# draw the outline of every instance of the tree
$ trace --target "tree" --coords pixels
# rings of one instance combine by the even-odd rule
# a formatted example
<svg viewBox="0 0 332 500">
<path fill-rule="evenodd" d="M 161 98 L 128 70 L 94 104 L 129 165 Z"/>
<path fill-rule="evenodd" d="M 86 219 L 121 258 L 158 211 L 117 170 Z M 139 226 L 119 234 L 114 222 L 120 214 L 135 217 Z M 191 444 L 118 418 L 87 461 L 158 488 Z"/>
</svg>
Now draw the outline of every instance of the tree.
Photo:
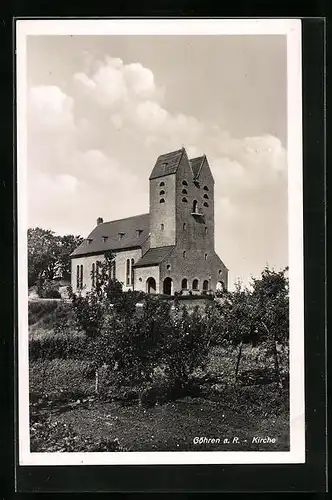
<svg viewBox="0 0 332 500">
<path fill-rule="evenodd" d="M 206 361 L 209 350 L 209 333 L 206 327 L 206 322 L 197 306 L 192 313 L 188 313 L 186 307 L 183 307 L 170 316 L 170 327 L 167 334 L 163 336 L 163 362 L 166 368 L 165 372 L 172 386 L 175 391 L 186 392 L 192 390 L 193 377 L 195 370 L 199 368 L 203 368 Z"/>
<path fill-rule="evenodd" d="M 119 310 L 114 312 L 112 328 L 108 332 L 113 336 L 114 358 L 117 364 L 117 369 L 114 374 L 113 380 L 115 384 L 120 386 L 127 385 L 136 389 L 140 406 L 142 403 L 144 394 L 152 388 L 155 370 L 161 364 L 163 355 L 163 346 L 171 331 L 170 312 L 170 306 L 169 302 L 161 300 L 158 298 L 145 295 L 143 306 L 139 312 L 133 310 L 127 314 L 124 310 Z M 124 295 L 129 294 L 126 291 Z"/>
<path fill-rule="evenodd" d="M 256 327 L 261 340 L 267 340 L 268 350 L 273 354 L 275 374 L 281 388 L 282 386 L 277 345 L 278 343 L 284 346 L 288 342 L 289 334 L 289 284 L 287 275 L 288 267 L 278 272 L 277 272 L 266 267 L 261 274 L 261 279 L 252 279 L 252 298 L 254 306 L 255 314 Z"/>
<path fill-rule="evenodd" d="M 243 344 L 253 340 L 255 331 L 255 313 L 252 300 L 252 296 L 249 290 L 243 286 L 239 281 L 235 286 L 235 290 L 232 292 L 227 292 L 227 298 L 224 302 L 223 306 L 224 312 L 224 337 L 228 339 L 232 344 L 238 348 L 238 353 L 236 361 L 235 371 L 234 375 L 235 383 L 237 382 L 242 354 Z"/>
<path fill-rule="evenodd" d="M 91 291 L 87 292 L 85 296 L 73 293 L 71 287 L 69 287 L 69 297 L 71 301 L 74 315 L 74 319 L 79 329 L 83 331 L 86 335 L 88 340 L 86 354 L 93 363 L 95 370 L 95 391 L 98 392 L 98 387 L 99 369 L 104 363 L 109 364 L 114 357 L 113 335 L 114 323 L 112 309 L 119 299 L 122 294 L 122 284 L 112 276 L 112 272 L 114 261 L 114 255 L 110 252 L 105 252 L 103 261 L 97 261 L 96 270 L 91 272 L 94 285 Z"/>
<path fill-rule="evenodd" d="M 71 234 L 68 234 L 61 237 L 59 241 L 59 268 L 63 276 L 70 276 L 71 272 L 71 261 L 70 256 L 73 251 L 84 241 L 84 238 L 80 236 L 75 236 Z"/>
<path fill-rule="evenodd" d="M 30 287 L 40 281 L 47 279 L 51 280 L 54 279 L 59 268 L 59 256 L 60 252 L 59 247 L 59 237 L 52 231 L 37 227 L 28 229 L 28 282 Z"/>
<path fill-rule="evenodd" d="M 242 350 L 245 343 L 257 344 L 266 343 L 267 347 L 267 354 L 272 354 L 274 361 L 274 372 L 280 386 L 282 385 L 278 350 L 278 344 L 287 345 L 289 329 L 289 302 L 287 268 L 277 272 L 266 267 L 261 274 L 261 278 L 253 278 L 249 288 L 243 287 L 239 281 L 236 285 L 234 291 L 226 293 L 222 307 L 224 318 L 222 329 L 224 338 L 228 338 L 232 344 L 238 347 L 238 352 L 235 369 L 235 382 L 237 382 L 242 354 Z"/>
<path fill-rule="evenodd" d="M 41 287 L 46 280 L 54 280 L 60 273 L 64 276 L 70 275 L 71 268 L 70 255 L 72 252 L 84 239 L 80 236 L 69 235 L 59 236 L 52 231 L 37 227 L 28 229 L 28 283 L 30 287 L 38 283 Z"/>
</svg>

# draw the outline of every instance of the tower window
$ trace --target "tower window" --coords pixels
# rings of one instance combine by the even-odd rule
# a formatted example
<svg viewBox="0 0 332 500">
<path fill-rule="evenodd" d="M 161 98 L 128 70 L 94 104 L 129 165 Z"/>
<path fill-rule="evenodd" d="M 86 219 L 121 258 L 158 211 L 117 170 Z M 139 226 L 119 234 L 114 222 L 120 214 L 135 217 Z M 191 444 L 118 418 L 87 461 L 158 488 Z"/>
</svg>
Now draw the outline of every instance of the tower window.
<svg viewBox="0 0 332 500">
<path fill-rule="evenodd" d="M 207 254 L 206 252 L 204 256 L 205 260 L 207 260 Z"/>
<path fill-rule="evenodd" d="M 204 207 L 209 207 L 209 204 L 206 202 L 204 202 L 203 206 L 204 204 Z"/>
<path fill-rule="evenodd" d="M 209 199 L 208 194 L 204 194 L 203 198 L 208 199 Z"/>
<path fill-rule="evenodd" d="M 206 191 L 209 191 L 209 188 L 206 186 L 205 186 L 202 188 Z"/>
<path fill-rule="evenodd" d="M 187 223 L 183 223 L 183 230 L 186 230 L 187 225 L 185 224 Z"/>
<path fill-rule="evenodd" d="M 161 231 L 164 231 L 164 224 L 162 223 L 161 222 L 160 227 Z"/>
<path fill-rule="evenodd" d="M 183 189 L 182 192 L 182 194 L 187 195 L 188 193 L 186 189 Z"/>
<path fill-rule="evenodd" d="M 162 183 L 161 181 L 159 185 L 160 187 L 165 186 L 165 184 L 162 180 Z"/>
<path fill-rule="evenodd" d="M 171 269 L 171 265 L 169 264 L 168 263 L 166 267 L 168 271 Z"/>
<path fill-rule="evenodd" d="M 188 184 L 186 180 L 183 180 L 182 183 L 182 185 L 187 186 L 188 186 Z"/>
<path fill-rule="evenodd" d="M 186 251 L 183 251 L 183 258 L 186 258 Z"/>
<path fill-rule="evenodd" d="M 197 200 L 194 200 L 193 202 L 192 211 L 193 213 L 197 213 L 198 211 L 197 204 L 198 204 Z"/>
<path fill-rule="evenodd" d="M 182 203 L 183 202 L 187 203 L 187 198 L 183 197 L 182 199 Z"/>
<path fill-rule="evenodd" d="M 206 235 L 208 231 L 208 230 L 207 226 L 205 226 L 204 231 Z"/>
<path fill-rule="evenodd" d="M 165 199 L 163 198 L 161 198 L 160 201 L 160 203 L 165 203 Z"/>
<path fill-rule="evenodd" d="M 194 279 L 192 285 L 192 289 L 194 290 L 198 290 L 198 280 L 196 279 Z"/>
<path fill-rule="evenodd" d="M 182 289 L 187 290 L 188 286 L 188 281 L 185 277 L 182 281 L 181 286 Z"/>
<path fill-rule="evenodd" d="M 159 194 L 162 195 L 166 194 L 165 193 L 164 189 L 163 191 L 162 189 Z"/>
</svg>

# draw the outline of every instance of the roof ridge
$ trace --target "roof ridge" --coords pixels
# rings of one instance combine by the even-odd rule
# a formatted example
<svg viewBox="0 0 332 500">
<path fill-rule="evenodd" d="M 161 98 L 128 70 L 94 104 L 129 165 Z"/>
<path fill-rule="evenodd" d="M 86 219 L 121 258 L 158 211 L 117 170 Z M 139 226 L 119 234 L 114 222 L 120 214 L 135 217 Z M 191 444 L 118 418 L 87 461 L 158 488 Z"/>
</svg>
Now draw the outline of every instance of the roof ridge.
<svg viewBox="0 0 332 500">
<path fill-rule="evenodd" d="M 176 150 L 173 150 L 166 153 L 164 153 L 158 156 L 157 159 L 162 157 L 165 156 L 176 153 L 179 153 L 184 150 L 184 147 L 181 148 Z"/>
<path fill-rule="evenodd" d="M 124 218 L 118 219 L 107 221 L 106 221 L 99 225 L 105 224 L 108 224 L 116 222 L 124 221 L 125 220 L 132 219 L 138 217 L 147 216 L 151 215 L 148 213 L 143 213 L 145 214 L 140 214 L 132 216 L 129 216 Z"/>
</svg>

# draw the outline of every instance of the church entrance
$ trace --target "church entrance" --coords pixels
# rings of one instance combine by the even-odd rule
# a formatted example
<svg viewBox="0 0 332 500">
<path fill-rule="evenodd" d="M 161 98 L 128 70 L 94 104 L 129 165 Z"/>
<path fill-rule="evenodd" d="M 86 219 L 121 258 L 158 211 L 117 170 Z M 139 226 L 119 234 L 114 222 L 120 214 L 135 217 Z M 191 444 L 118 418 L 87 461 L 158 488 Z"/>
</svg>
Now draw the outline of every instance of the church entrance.
<svg viewBox="0 0 332 500">
<path fill-rule="evenodd" d="M 166 277 L 163 283 L 163 293 L 168 295 L 172 295 L 172 279 L 170 277 Z"/>
<path fill-rule="evenodd" d="M 146 282 L 146 287 L 147 293 L 151 294 L 155 294 L 156 292 L 156 282 L 154 278 L 153 277 L 149 277 Z"/>
</svg>

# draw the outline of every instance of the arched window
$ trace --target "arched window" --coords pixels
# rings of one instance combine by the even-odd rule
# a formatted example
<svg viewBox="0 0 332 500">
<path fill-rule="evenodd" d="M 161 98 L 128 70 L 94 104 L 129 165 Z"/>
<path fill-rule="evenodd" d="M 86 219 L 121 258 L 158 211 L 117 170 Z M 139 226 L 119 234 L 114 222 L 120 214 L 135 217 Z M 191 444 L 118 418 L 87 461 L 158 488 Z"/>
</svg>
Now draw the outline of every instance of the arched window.
<svg viewBox="0 0 332 500">
<path fill-rule="evenodd" d="M 209 207 L 209 204 L 206 202 L 204 202 L 203 206 L 204 204 L 204 207 Z"/>
<path fill-rule="evenodd" d="M 183 230 L 186 230 L 186 224 L 184 221 L 183 226 Z"/>
<path fill-rule="evenodd" d="M 132 257 L 131 262 L 131 285 L 135 284 L 134 283 L 134 260 Z"/>
<path fill-rule="evenodd" d="M 112 279 L 115 280 L 116 278 L 116 263 L 115 258 L 112 263 Z"/>
<path fill-rule="evenodd" d="M 172 279 L 170 277 L 166 277 L 163 283 L 163 293 L 167 295 L 172 295 Z"/>
<path fill-rule="evenodd" d="M 207 259 L 207 253 L 205 253 L 204 258 L 206 261 Z"/>
<path fill-rule="evenodd" d="M 187 203 L 187 198 L 183 197 L 182 199 L 182 203 L 183 202 Z"/>
<path fill-rule="evenodd" d="M 160 201 L 160 203 L 165 203 L 165 199 L 163 198 L 161 198 Z"/>
<path fill-rule="evenodd" d="M 96 287 L 95 286 L 95 263 L 92 263 L 92 269 L 91 273 L 92 283 L 92 288 Z"/>
<path fill-rule="evenodd" d="M 168 263 L 166 267 L 168 271 L 171 269 L 171 265 L 169 264 Z"/>
<path fill-rule="evenodd" d="M 208 231 L 208 230 L 207 226 L 205 226 L 204 231 L 206 235 Z"/>
<path fill-rule="evenodd" d="M 161 222 L 160 227 L 161 231 L 164 231 L 164 224 L 162 223 Z"/>
<path fill-rule="evenodd" d="M 192 285 L 192 289 L 194 290 L 198 290 L 198 280 L 196 279 L 194 279 Z"/>
<path fill-rule="evenodd" d="M 192 211 L 193 213 L 197 213 L 198 209 L 197 208 L 197 204 L 198 204 L 197 200 L 194 200 L 193 202 Z"/>
<path fill-rule="evenodd" d="M 159 194 L 162 195 L 166 194 L 165 193 L 164 189 L 163 191 L 162 189 Z"/>
<path fill-rule="evenodd" d="M 186 180 L 183 180 L 182 183 L 182 185 L 187 186 L 188 186 L 188 184 Z"/>
<path fill-rule="evenodd" d="M 209 191 L 209 188 L 206 186 L 205 186 L 202 188 L 206 191 Z"/>
<path fill-rule="evenodd" d="M 160 187 L 165 186 L 165 184 L 162 180 L 162 183 L 161 181 L 159 185 Z"/>
<path fill-rule="evenodd" d="M 183 258 L 186 258 L 186 251 L 183 251 Z"/>
<path fill-rule="evenodd" d="M 127 259 L 126 262 L 126 285 L 128 286 L 130 283 L 130 259 Z"/>
<path fill-rule="evenodd" d="M 209 199 L 209 198 L 208 194 L 204 194 L 203 198 L 205 199 Z"/>
<path fill-rule="evenodd" d="M 182 289 L 187 290 L 188 288 L 188 281 L 185 277 L 182 281 L 181 286 Z"/>
<path fill-rule="evenodd" d="M 208 280 L 204 280 L 203 283 L 203 292 L 207 292 L 208 290 L 209 284 Z"/>
<path fill-rule="evenodd" d="M 153 277 L 149 277 L 146 282 L 146 289 L 147 293 L 152 294 L 156 293 L 156 282 L 154 278 Z"/>
<path fill-rule="evenodd" d="M 187 195 L 188 193 L 186 189 L 183 189 L 182 192 L 182 194 Z"/>
<path fill-rule="evenodd" d="M 76 288 L 79 289 L 80 287 L 80 267 L 81 266 L 77 265 L 76 270 Z"/>
<path fill-rule="evenodd" d="M 83 286 L 83 265 L 81 265 L 80 268 L 80 287 L 82 290 Z"/>
</svg>

